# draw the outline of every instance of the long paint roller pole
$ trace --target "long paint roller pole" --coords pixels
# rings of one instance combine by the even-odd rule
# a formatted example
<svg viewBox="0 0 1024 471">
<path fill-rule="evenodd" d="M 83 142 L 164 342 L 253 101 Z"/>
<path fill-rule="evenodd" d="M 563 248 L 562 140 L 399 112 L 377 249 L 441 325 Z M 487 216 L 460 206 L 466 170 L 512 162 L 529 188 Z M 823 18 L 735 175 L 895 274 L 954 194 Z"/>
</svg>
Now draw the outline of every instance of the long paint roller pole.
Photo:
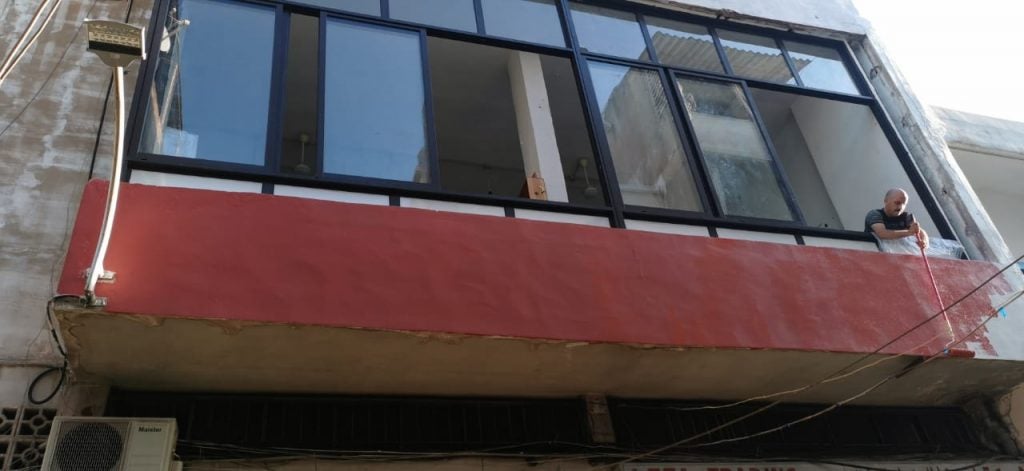
<svg viewBox="0 0 1024 471">
<path fill-rule="evenodd" d="M 939 292 L 938 287 L 924 248 L 924 244 L 919 244 L 920 251 L 933 289 L 933 292 L 945 319 L 950 336 L 950 340 L 945 351 L 946 355 L 954 357 L 959 357 L 972 358 L 975 356 L 974 352 L 965 349 L 951 348 L 957 341 L 946 307 Z M 922 238 L 919 232 L 916 239 L 920 242 Z"/>
<path fill-rule="evenodd" d="M 934 294 L 945 320 L 950 336 L 950 344 L 957 341 L 956 339 L 946 307 L 942 299 L 932 270 L 930 266 L 930 263 L 926 254 L 920 233 L 916 236 L 919 243 L 919 247 L 928 275 L 930 279 Z"/>
</svg>

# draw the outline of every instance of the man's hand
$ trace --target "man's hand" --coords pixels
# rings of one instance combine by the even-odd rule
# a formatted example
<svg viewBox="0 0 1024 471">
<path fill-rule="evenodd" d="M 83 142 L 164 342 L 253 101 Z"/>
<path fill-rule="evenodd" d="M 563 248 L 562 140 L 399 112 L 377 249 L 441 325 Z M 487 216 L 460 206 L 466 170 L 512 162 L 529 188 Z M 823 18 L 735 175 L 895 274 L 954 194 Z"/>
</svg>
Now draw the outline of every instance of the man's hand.
<svg viewBox="0 0 1024 471">
<path fill-rule="evenodd" d="M 917 244 L 920 249 L 925 250 L 929 245 L 929 240 L 926 232 L 918 227 L 918 231 L 916 232 L 917 240 Z M 913 225 L 917 225 L 916 221 Z"/>
<path fill-rule="evenodd" d="M 909 225 L 908 230 L 911 234 L 918 235 L 920 234 L 920 227 L 919 223 L 915 220 Z"/>
</svg>

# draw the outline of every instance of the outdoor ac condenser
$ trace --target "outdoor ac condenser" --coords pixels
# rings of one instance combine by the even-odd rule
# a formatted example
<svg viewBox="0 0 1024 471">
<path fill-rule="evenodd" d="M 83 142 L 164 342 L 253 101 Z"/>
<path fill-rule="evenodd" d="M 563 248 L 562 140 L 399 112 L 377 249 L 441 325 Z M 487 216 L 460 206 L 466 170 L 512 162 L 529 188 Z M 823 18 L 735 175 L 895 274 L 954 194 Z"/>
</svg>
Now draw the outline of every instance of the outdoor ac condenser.
<svg viewBox="0 0 1024 471">
<path fill-rule="evenodd" d="M 55 417 L 46 447 L 41 471 L 74 471 L 85 470 L 124 471 L 172 471 L 178 463 L 171 461 L 177 436 L 176 421 L 172 419 L 143 418 L 69 417 Z"/>
</svg>

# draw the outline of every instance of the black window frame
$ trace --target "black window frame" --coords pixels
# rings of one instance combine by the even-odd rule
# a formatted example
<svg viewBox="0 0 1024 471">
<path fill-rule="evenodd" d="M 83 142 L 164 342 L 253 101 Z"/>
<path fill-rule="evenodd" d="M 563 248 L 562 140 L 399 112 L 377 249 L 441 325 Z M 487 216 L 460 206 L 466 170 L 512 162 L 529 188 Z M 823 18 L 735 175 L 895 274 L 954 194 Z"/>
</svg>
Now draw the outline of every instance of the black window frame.
<svg viewBox="0 0 1024 471">
<path fill-rule="evenodd" d="M 473 0 L 477 23 L 475 33 L 391 19 L 387 0 L 382 0 L 380 17 L 311 5 L 292 0 L 222 0 L 276 7 L 273 73 L 265 165 L 259 166 L 145 153 L 138 151 L 150 91 L 159 60 L 147 60 L 141 64 L 128 122 L 128 150 L 123 179 L 129 180 L 133 169 L 262 182 L 267 193 L 277 184 L 380 194 L 396 197 L 412 197 L 501 206 L 510 214 L 517 208 L 608 217 L 612 228 L 624 228 L 629 219 L 790 234 L 800 240 L 802 235 L 873 242 L 871 235 L 855 230 L 811 227 L 804 225 L 801 211 L 749 90 L 761 89 L 869 106 L 942 238 L 957 239 L 952 228 L 847 43 L 841 40 L 741 24 L 727 19 L 711 18 L 623 0 L 554 0 L 566 47 L 486 35 L 481 0 Z M 441 189 L 427 49 L 428 36 L 568 58 L 571 63 L 602 189 L 603 204 L 595 205 L 454 192 Z M 307 176 L 281 172 L 279 168 L 283 127 L 284 73 L 287 57 L 291 13 L 318 16 L 320 27 L 318 69 L 318 127 L 322 137 L 323 127 L 325 28 L 327 17 L 385 28 L 419 31 L 425 95 L 426 133 L 430 164 L 430 183 L 405 182 L 364 177 L 323 174 L 323 138 L 318 141 L 316 174 Z M 704 210 L 699 212 L 624 205 L 620 192 L 587 66 L 589 60 L 658 70 L 667 94 Z M 790 221 L 723 215 L 707 173 L 707 169 L 675 83 L 677 75 L 740 84 L 770 154 L 781 188 L 795 219 Z M 570 3 L 594 5 L 634 14 L 647 46 L 646 59 L 633 60 L 581 51 L 573 23 Z M 647 24 L 648 16 L 700 25 L 708 28 L 724 72 L 718 73 L 663 64 L 658 59 Z M 719 38 L 718 28 L 771 38 L 778 45 L 797 84 L 793 85 L 735 76 Z M 852 94 L 805 87 L 784 45 L 786 39 L 836 50 L 859 93 Z M 172 0 L 156 0 L 149 32 L 149 58 L 160 58 L 160 37 Z"/>
</svg>

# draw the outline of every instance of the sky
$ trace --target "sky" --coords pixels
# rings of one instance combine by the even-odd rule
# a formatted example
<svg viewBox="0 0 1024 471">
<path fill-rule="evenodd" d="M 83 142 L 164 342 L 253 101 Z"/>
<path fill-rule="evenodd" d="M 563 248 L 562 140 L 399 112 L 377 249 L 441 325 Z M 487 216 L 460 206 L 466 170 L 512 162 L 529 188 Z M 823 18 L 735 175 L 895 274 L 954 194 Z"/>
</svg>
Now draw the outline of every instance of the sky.
<svg viewBox="0 0 1024 471">
<path fill-rule="evenodd" d="M 1024 0 L 852 0 L 861 15 L 869 20 L 882 39 L 887 50 L 920 99 L 926 104 L 1024 122 L 1024 28 L 1019 24 L 1024 18 Z"/>
</svg>

